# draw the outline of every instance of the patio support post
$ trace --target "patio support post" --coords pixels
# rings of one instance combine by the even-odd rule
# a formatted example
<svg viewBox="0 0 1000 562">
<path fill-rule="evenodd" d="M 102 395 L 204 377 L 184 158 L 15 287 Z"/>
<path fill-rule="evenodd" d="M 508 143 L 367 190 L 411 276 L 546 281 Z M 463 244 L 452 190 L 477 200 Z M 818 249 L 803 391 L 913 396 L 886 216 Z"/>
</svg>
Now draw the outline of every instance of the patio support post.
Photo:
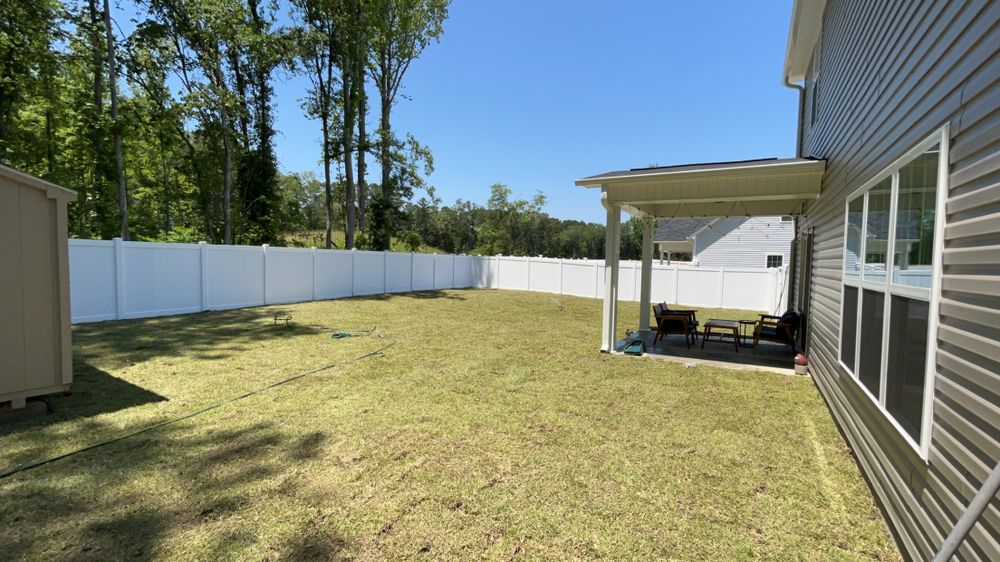
<svg viewBox="0 0 1000 562">
<path fill-rule="evenodd" d="M 641 266 L 641 278 L 639 322 L 639 329 L 642 331 L 650 331 L 650 310 L 653 251 L 653 243 L 655 223 L 655 218 L 646 216 L 643 220 Z"/>
<path fill-rule="evenodd" d="M 617 324 L 619 265 L 620 230 L 621 222 L 621 209 L 619 205 L 607 203 L 602 200 L 607 210 L 605 258 L 605 278 L 602 323 L 602 333 L 601 352 L 614 352 Z"/>
</svg>

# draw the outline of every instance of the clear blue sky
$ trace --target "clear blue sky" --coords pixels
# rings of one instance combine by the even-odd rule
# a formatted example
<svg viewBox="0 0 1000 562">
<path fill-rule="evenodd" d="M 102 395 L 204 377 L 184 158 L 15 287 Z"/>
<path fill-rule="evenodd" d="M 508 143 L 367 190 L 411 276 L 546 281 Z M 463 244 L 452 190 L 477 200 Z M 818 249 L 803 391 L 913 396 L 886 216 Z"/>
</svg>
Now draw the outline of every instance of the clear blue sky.
<svg viewBox="0 0 1000 562">
<path fill-rule="evenodd" d="M 446 204 L 459 198 L 484 203 L 494 182 L 506 183 L 516 195 L 527 198 L 540 190 L 547 198 L 546 212 L 556 217 L 605 222 L 597 191 L 573 186 L 576 178 L 607 171 L 642 166 L 794 155 L 797 94 L 780 83 L 791 4 L 790 0 L 699 2 L 653 0 L 613 2 L 601 0 L 454 0 L 442 39 L 413 64 L 405 80 L 405 99 L 395 109 L 394 128 L 412 133 L 433 151 L 436 170 L 429 180 Z M 298 104 L 309 81 L 298 77 L 277 86 L 277 154 L 285 172 L 313 170 L 319 175 L 319 123 L 305 119 Z"/>
</svg>

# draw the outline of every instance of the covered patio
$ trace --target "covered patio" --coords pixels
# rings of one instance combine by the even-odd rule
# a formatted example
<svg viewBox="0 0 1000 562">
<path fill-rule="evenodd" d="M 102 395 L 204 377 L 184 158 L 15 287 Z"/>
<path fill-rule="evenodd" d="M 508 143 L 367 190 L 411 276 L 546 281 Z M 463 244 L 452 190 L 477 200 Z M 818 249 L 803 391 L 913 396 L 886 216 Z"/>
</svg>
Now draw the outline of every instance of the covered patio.
<svg viewBox="0 0 1000 562">
<path fill-rule="evenodd" d="M 721 218 L 735 216 L 801 215 L 807 203 L 819 197 L 825 161 L 803 158 L 771 159 L 696 164 L 614 171 L 578 179 L 575 185 L 601 190 L 601 201 L 607 212 L 601 352 L 618 353 L 619 261 L 622 210 L 643 220 L 638 336 L 644 340 L 647 354 L 663 354 L 683 358 L 739 362 L 743 364 L 770 363 L 790 366 L 789 358 L 776 356 L 771 346 L 764 347 L 755 359 L 751 348 L 730 347 L 708 342 L 702 352 L 702 329 L 708 318 L 701 318 L 696 344 L 689 349 L 680 336 L 669 337 L 653 346 L 655 325 L 651 323 L 651 294 L 654 232 L 657 218 Z"/>
</svg>

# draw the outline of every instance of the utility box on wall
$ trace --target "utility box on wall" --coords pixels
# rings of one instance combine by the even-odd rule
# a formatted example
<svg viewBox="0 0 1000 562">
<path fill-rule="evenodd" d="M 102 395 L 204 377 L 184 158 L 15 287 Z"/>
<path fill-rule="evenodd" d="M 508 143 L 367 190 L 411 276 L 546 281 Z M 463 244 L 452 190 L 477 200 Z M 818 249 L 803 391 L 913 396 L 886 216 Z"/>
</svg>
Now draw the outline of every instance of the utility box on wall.
<svg viewBox="0 0 1000 562">
<path fill-rule="evenodd" d="M 68 390 L 72 380 L 72 353 L 71 346 L 69 268 L 67 230 L 67 204 L 76 199 L 76 193 L 40 179 L 0 165 L 0 406 L 8 402 L 13 409 L 23 407 L 27 398 Z"/>
</svg>

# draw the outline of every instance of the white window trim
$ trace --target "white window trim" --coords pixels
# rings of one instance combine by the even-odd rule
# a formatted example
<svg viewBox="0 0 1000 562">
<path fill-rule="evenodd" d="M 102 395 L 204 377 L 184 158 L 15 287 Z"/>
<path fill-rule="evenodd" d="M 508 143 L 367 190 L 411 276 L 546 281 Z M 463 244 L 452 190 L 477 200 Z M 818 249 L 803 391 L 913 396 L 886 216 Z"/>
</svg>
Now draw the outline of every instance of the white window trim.
<svg viewBox="0 0 1000 562">
<path fill-rule="evenodd" d="M 845 201 L 845 211 L 843 247 L 846 251 L 850 216 L 849 209 L 850 202 L 860 196 L 864 198 L 863 217 L 868 215 L 868 191 L 888 177 L 892 177 L 889 233 L 894 233 L 898 198 L 898 173 L 901 168 L 935 145 L 939 145 L 931 286 L 929 290 L 892 284 L 891 259 L 887 258 L 886 282 L 878 283 L 864 280 L 864 262 L 866 258 L 866 242 L 864 218 L 859 253 L 861 267 L 858 278 L 848 278 L 841 262 L 841 305 L 838 329 L 837 362 L 857 387 L 875 404 L 876 408 L 925 462 L 929 462 L 929 451 L 932 426 L 938 343 L 939 312 L 942 288 L 944 236 L 947 198 L 949 189 L 948 181 L 950 126 L 946 124 L 848 196 Z M 888 330 L 893 294 L 928 301 L 928 325 L 924 388 L 919 442 L 915 441 L 885 407 L 885 392 L 888 375 L 887 369 L 889 337 Z M 880 398 L 876 398 L 855 375 L 861 357 L 859 352 L 861 329 L 855 328 L 854 366 L 848 366 L 842 361 L 841 353 L 843 336 L 844 286 L 856 287 L 858 291 L 856 323 L 861 319 L 864 288 L 874 289 L 884 293 L 883 337 L 881 353 Z M 887 256 L 892 256 L 895 235 L 888 239 Z"/>
<path fill-rule="evenodd" d="M 767 253 L 765 256 L 765 268 L 772 268 L 776 269 L 784 267 L 784 255 L 779 253 Z M 771 257 L 778 257 L 781 261 L 781 265 L 774 267 L 769 266 L 768 264 Z"/>
</svg>

